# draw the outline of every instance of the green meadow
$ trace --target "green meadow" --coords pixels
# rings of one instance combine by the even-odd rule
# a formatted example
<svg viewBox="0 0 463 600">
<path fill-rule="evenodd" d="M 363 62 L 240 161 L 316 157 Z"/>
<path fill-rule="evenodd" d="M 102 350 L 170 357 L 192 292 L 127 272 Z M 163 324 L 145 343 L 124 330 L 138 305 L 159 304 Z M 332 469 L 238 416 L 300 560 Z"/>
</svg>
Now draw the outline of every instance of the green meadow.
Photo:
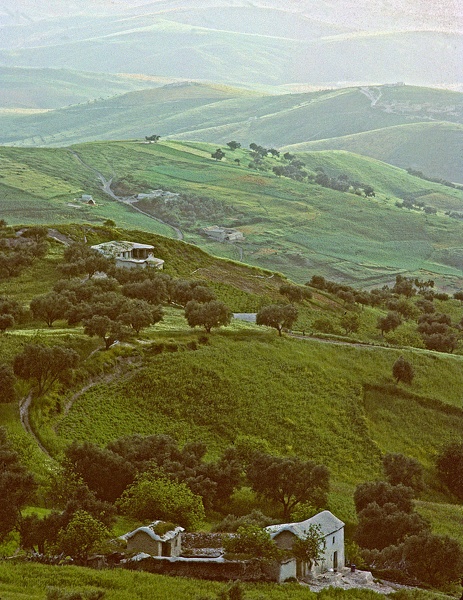
<svg viewBox="0 0 463 600">
<path fill-rule="evenodd" d="M 145 330 L 131 343 L 117 345 L 107 352 L 99 351 L 100 341 L 84 336 L 82 327 L 70 327 L 62 320 L 50 328 L 28 315 L 16 328 L 0 335 L 0 354 L 9 363 L 28 341 L 67 344 L 79 351 L 82 363 L 73 382 L 33 401 L 29 415 L 31 429 L 51 456 L 44 455 L 34 439 L 21 426 L 17 404 L 0 404 L 0 424 L 6 427 L 15 448 L 42 485 L 46 485 L 49 473 L 71 441 L 92 441 L 102 446 L 121 436 L 137 433 L 144 435 L 164 433 L 175 437 L 181 445 L 199 439 L 206 442 L 211 460 L 244 437 L 262 442 L 276 455 L 296 455 L 328 465 L 331 476 L 329 508 L 352 528 L 356 521 L 352 495 L 357 483 L 382 477 L 381 459 L 385 453 L 398 452 L 417 459 L 424 469 L 427 488 L 417 502 L 417 510 L 430 521 L 434 533 L 447 534 L 463 542 L 460 505 L 442 489 L 435 472 L 435 458 L 444 445 L 463 436 L 461 396 L 463 356 L 459 347 L 455 355 L 432 352 L 381 338 L 374 324 L 382 310 L 365 307 L 360 314 L 362 324 L 354 339 L 339 335 L 326 338 L 278 336 L 277 331 L 237 320 L 208 335 L 189 328 L 180 308 L 166 307 L 163 321 Z M 176 277 L 196 278 L 210 285 L 234 312 L 256 311 L 264 303 L 282 301 L 278 288 L 285 279 L 280 275 L 209 255 L 196 246 L 148 232 L 73 224 L 55 227 L 72 239 L 81 240 L 84 232 L 90 244 L 109 239 L 134 239 L 155 245 L 155 252 L 166 260 L 166 272 Z M 150 574 L 115 571 L 98 572 L 76 567 L 53 568 L 29 563 L 24 565 L 0 562 L 0 593 L 8 599 L 33 598 L 45 600 L 47 587 L 53 586 L 65 590 L 105 590 L 107 599 L 140 597 L 140 593 L 163 599 L 171 594 L 194 600 L 221 592 L 227 584 L 158 577 Z M 33 296 L 47 292 L 58 278 L 63 245 L 51 240 L 48 253 L 17 277 L 0 281 L 0 294 L 13 295 L 27 307 Z M 345 309 L 337 298 L 313 289 L 313 297 L 299 306 L 300 318 L 294 329 L 311 333 L 314 319 L 325 315 L 339 328 L 339 319 Z M 308 597 L 308 589 L 295 585 L 245 585 L 245 599 Z M 246 487 L 234 493 L 225 511 L 241 515 L 259 507 L 278 517 L 280 507 L 259 499 Z M 414 365 L 415 377 L 411 386 L 394 383 L 391 366 L 401 354 Z M 460 319 L 461 305 L 451 299 L 437 307 Z M 372 592 L 336 592 L 336 598 L 375 598 Z M 18 540 L 14 535 L 0 548 L 3 554 L 13 554 Z M 395 333 L 396 339 L 407 337 L 408 321 Z M 328 600 L 335 591 L 324 591 L 312 597 Z M 28 384 L 20 382 L 17 392 L 26 397 Z M 438 598 L 421 591 L 409 598 Z M 210 514 L 206 529 L 219 517 Z M 117 530 L 130 526 L 120 522 Z"/>
<path fill-rule="evenodd" d="M 232 152 L 225 147 L 226 158 L 219 163 L 210 156 L 217 146 L 198 142 L 162 141 L 156 144 L 132 142 L 101 142 L 64 148 L 0 148 L 0 194 L 3 216 L 10 224 L 82 222 L 97 225 L 111 218 L 120 228 L 141 229 L 176 238 L 172 224 L 182 231 L 185 241 L 195 244 L 213 254 L 286 274 L 296 281 L 306 282 L 314 271 L 331 279 L 372 287 L 391 282 L 398 273 L 435 279 L 441 288 L 453 290 L 461 287 L 461 221 L 449 218 L 444 212 L 458 210 L 463 198 L 463 192 L 413 177 L 404 171 L 375 160 L 344 152 L 313 152 L 300 154 L 309 173 L 322 166 L 332 177 L 342 173 L 375 187 L 377 197 L 367 198 L 277 176 L 272 173 L 273 166 L 284 164 L 282 158 L 266 159 L 264 172 L 248 169 L 249 151 L 242 149 Z M 174 203 L 161 205 L 145 200 L 135 204 L 143 213 L 104 194 L 97 173 L 112 181 L 113 191 L 126 196 L 161 188 L 190 198 L 190 206 L 185 208 Z M 201 228 L 215 224 L 238 227 L 246 238 L 238 244 L 220 244 L 201 235 Z M 408 193 L 439 211 L 434 216 L 395 207 Z M 92 194 L 97 206 L 89 206 L 80 200 L 82 194 Z M 208 211 L 201 210 L 202 197 L 213 203 Z"/>
<path fill-rule="evenodd" d="M 460 123 L 437 122 L 435 121 L 404 124 L 348 135 L 341 136 L 323 140 L 306 142 L 287 146 L 285 150 L 300 152 L 322 150 L 342 150 L 371 157 L 405 169 L 409 167 L 422 171 L 426 176 L 439 177 L 452 181 L 462 183 L 461 175 L 463 168 L 461 153 L 463 128 Z"/>
<path fill-rule="evenodd" d="M 133 572 L 120 569 L 114 570 L 96 571 L 88 568 L 68 566 L 58 567 L 29 563 L 25 564 L 0 562 L 0 592 L 6 600 L 45 600 L 47 591 L 59 590 L 63 593 L 101 593 L 106 600 L 135 600 L 148 597 L 153 600 L 164 600 L 175 597 L 179 600 L 197 600 L 208 598 L 217 598 L 229 589 L 230 584 L 182 578 L 173 578 L 141 572 Z M 329 588 L 316 593 L 296 583 L 286 583 L 282 585 L 272 584 L 243 584 L 244 600 L 381 600 L 384 595 L 365 589 L 344 590 L 333 588 Z M 444 594 L 419 590 L 401 590 L 388 597 L 394 600 L 443 600 L 451 598 Z"/>
</svg>

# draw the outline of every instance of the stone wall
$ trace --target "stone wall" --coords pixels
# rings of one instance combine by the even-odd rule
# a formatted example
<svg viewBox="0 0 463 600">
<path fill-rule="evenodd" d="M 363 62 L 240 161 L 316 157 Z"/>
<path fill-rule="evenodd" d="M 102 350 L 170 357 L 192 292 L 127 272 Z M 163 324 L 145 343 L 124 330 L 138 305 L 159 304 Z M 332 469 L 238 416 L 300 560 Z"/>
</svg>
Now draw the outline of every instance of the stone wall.
<svg viewBox="0 0 463 600">
<path fill-rule="evenodd" d="M 141 570 L 159 574 L 211 580 L 228 581 L 234 580 L 251 581 L 281 582 L 292 577 L 296 577 L 296 563 L 293 558 L 282 563 L 261 561 L 257 559 L 245 561 L 231 561 L 220 558 L 211 559 L 199 558 L 188 558 L 150 557 L 126 563 L 125 567 L 132 570 Z"/>
</svg>

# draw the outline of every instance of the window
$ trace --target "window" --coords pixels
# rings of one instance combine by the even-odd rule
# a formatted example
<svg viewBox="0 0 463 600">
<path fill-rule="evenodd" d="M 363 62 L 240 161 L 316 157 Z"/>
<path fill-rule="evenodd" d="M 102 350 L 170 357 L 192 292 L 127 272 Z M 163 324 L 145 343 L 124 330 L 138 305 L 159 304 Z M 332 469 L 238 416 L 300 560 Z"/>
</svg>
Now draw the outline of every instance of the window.
<svg viewBox="0 0 463 600">
<path fill-rule="evenodd" d="M 333 536 L 332 541 L 333 544 L 335 544 L 335 536 Z"/>
</svg>

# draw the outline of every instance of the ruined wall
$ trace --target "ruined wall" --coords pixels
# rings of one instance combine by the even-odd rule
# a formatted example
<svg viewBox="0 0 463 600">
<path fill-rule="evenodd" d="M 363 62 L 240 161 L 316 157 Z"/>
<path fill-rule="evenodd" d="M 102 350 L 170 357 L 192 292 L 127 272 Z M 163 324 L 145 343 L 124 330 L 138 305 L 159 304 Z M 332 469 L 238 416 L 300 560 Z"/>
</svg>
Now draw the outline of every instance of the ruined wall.
<svg viewBox="0 0 463 600">
<path fill-rule="evenodd" d="M 159 574 L 223 581 L 235 580 L 248 581 L 258 581 L 281 582 L 288 578 L 296 576 L 296 564 L 294 560 L 285 561 L 282 565 L 276 562 L 268 563 L 256 559 L 247 561 L 229 561 L 222 559 L 184 558 L 151 557 L 128 563 L 124 567 L 134 570 L 141 570 Z"/>
</svg>

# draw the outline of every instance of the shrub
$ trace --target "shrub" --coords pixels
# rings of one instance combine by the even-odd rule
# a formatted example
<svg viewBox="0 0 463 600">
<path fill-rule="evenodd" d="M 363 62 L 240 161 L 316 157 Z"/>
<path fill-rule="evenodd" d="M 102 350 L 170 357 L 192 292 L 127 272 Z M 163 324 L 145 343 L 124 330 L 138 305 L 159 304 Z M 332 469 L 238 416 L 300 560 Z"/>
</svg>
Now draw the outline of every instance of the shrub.
<svg viewBox="0 0 463 600">
<path fill-rule="evenodd" d="M 135 482 L 125 490 L 117 504 L 120 510 L 125 514 L 141 520 L 151 520 L 159 519 L 174 522 L 191 529 L 197 528 L 205 519 L 204 507 L 201 497 L 193 493 L 186 484 L 176 482 L 170 479 L 160 471 L 148 471 L 137 478 Z"/>
<path fill-rule="evenodd" d="M 268 532 L 256 525 L 246 525 L 238 528 L 236 535 L 224 538 L 224 548 L 226 553 L 243 555 L 255 558 L 274 559 L 278 558 L 280 554 L 280 550 L 272 540 Z"/>
</svg>

